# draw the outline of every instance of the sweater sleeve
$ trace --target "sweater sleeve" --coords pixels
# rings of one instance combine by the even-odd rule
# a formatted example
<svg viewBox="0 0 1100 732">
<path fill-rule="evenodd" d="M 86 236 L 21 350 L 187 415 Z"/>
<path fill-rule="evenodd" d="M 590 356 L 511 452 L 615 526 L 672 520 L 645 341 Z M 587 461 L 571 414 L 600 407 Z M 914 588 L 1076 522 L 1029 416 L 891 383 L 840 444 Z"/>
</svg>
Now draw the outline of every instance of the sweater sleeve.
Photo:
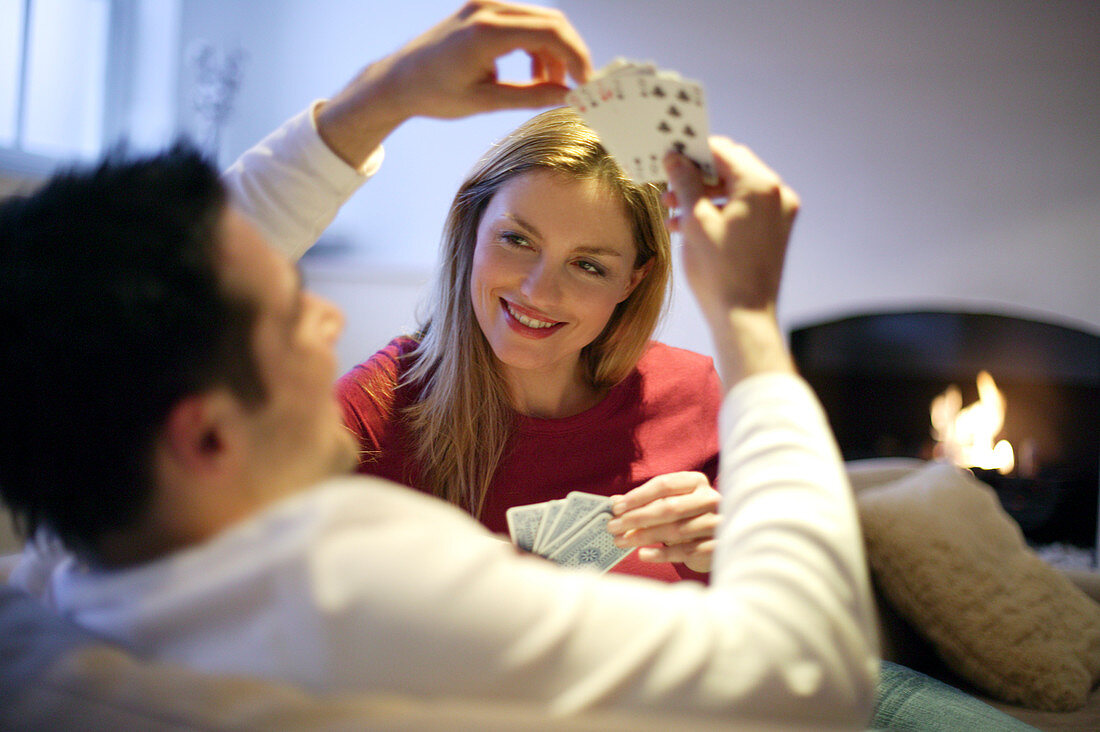
<svg viewBox="0 0 1100 732">
<path fill-rule="evenodd" d="M 340 159 L 321 139 L 317 131 L 314 113 L 320 102 L 315 102 L 310 108 L 298 114 L 246 152 L 223 173 L 222 179 L 230 193 L 233 204 L 254 222 L 271 245 L 293 260 L 300 258 L 332 221 L 343 203 L 380 168 L 384 154 L 382 146 L 378 148 L 358 171 Z"/>
<path fill-rule="evenodd" d="M 810 388 L 795 375 L 769 374 L 747 378 L 728 394 L 721 410 L 723 522 L 710 587 L 689 582 L 666 585 L 636 578 L 565 571 L 536 557 L 520 556 L 448 505 L 403 491 L 375 491 L 369 501 L 373 531 L 331 536 L 317 551 L 310 594 L 347 611 L 332 615 L 323 635 L 330 668 L 340 668 L 347 688 L 390 688 L 416 694 L 499 698 L 535 702 L 554 715 L 605 707 L 629 707 L 820 724 L 862 725 L 868 720 L 877 674 L 877 643 L 871 594 L 851 490 L 824 416 Z"/>
</svg>

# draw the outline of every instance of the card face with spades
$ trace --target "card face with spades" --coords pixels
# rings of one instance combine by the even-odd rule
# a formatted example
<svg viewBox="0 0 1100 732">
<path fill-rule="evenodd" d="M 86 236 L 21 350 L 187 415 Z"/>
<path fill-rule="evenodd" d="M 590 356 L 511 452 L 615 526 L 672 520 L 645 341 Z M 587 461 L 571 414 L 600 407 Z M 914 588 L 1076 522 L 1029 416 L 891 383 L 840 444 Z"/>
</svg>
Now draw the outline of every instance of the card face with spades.
<svg viewBox="0 0 1100 732">
<path fill-rule="evenodd" d="M 702 84 L 683 78 L 676 72 L 659 69 L 652 64 L 616 59 L 586 83 L 568 92 L 567 101 L 599 136 L 604 146 L 636 183 L 667 181 L 662 162 L 667 151 L 676 150 L 694 161 L 701 169 L 708 184 L 717 181 L 713 158 L 708 142 L 709 124 Z"/>
<path fill-rule="evenodd" d="M 611 498 L 573 490 L 566 498 L 510 508 L 505 514 L 513 543 L 525 550 L 547 558 L 563 566 L 606 572 L 628 555 L 633 549 L 617 547 L 605 525 L 612 518 Z"/>
</svg>

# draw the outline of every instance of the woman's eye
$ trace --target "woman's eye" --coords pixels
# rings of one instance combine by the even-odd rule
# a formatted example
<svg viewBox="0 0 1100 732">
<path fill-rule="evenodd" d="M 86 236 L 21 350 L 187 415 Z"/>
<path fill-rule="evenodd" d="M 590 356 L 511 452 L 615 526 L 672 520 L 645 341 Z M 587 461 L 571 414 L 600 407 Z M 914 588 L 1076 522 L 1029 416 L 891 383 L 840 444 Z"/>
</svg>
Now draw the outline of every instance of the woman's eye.
<svg viewBox="0 0 1100 732">
<path fill-rule="evenodd" d="M 585 260 L 581 260 L 577 262 L 577 266 L 587 273 L 599 276 L 603 276 L 606 274 L 606 270 L 601 266 L 593 262 Z"/>
<path fill-rule="evenodd" d="M 500 239 L 509 245 L 520 248 L 530 248 L 530 242 L 522 235 L 512 232 L 502 232 L 500 235 Z"/>
</svg>

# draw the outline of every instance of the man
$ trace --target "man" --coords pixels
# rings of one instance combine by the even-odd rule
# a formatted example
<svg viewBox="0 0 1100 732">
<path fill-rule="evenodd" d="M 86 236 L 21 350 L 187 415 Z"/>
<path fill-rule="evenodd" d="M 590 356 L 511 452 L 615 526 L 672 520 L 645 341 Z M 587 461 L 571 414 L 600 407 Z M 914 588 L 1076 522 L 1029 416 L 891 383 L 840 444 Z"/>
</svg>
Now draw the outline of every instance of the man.
<svg viewBox="0 0 1100 732">
<path fill-rule="evenodd" d="M 688 278 L 712 330 L 727 394 L 722 413 L 722 524 L 709 588 L 569 572 L 513 550 L 456 508 L 396 485 L 344 474 L 354 458 L 331 392 L 341 315 L 334 306 L 302 289 L 296 271 L 230 203 L 214 172 L 185 146 L 141 161 L 108 161 L 96 171 L 59 176 L 33 197 L 0 208 L 0 269 L 5 297 L 0 308 L 0 493 L 26 527 L 57 536 L 70 552 L 55 567 L 30 551 L 20 581 L 80 624 L 144 653 L 214 672 L 242 673 L 294 682 L 317 691 L 376 690 L 527 702 L 555 714 L 611 706 L 861 725 L 868 716 L 877 667 L 873 609 L 852 498 L 827 423 L 809 388 L 795 375 L 773 312 L 796 199 L 777 177 L 743 146 L 714 141 L 721 185 L 706 189 L 692 164 L 673 154 L 666 160 Z M 561 102 L 566 74 L 583 81 L 591 68 L 582 42 L 560 13 L 477 1 L 361 74 L 340 94 L 289 124 L 230 170 L 225 180 L 269 230 L 292 239 L 332 218 L 333 204 L 378 166 L 385 136 L 410 115 L 457 116 L 490 109 Z M 532 84 L 508 88 L 495 81 L 492 61 L 518 47 L 534 58 Z M 299 203 L 302 178 L 341 189 Z"/>
</svg>

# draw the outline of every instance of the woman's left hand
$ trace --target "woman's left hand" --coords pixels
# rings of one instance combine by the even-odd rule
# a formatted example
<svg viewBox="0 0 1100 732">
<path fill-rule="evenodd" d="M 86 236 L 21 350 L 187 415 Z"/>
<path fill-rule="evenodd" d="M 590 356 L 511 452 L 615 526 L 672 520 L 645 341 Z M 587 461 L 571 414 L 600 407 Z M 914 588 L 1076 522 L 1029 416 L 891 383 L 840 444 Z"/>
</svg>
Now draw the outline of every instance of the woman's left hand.
<svg viewBox="0 0 1100 732">
<path fill-rule="evenodd" d="M 694 571 L 709 572 L 714 548 L 714 534 L 720 522 L 717 512 L 720 497 L 705 475 L 695 472 L 678 472 L 658 476 L 621 496 L 612 496 L 614 518 L 606 525 L 619 547 L 639 547 L 639 559 L 650 562 L 681 562 Z"/>
</svg>

